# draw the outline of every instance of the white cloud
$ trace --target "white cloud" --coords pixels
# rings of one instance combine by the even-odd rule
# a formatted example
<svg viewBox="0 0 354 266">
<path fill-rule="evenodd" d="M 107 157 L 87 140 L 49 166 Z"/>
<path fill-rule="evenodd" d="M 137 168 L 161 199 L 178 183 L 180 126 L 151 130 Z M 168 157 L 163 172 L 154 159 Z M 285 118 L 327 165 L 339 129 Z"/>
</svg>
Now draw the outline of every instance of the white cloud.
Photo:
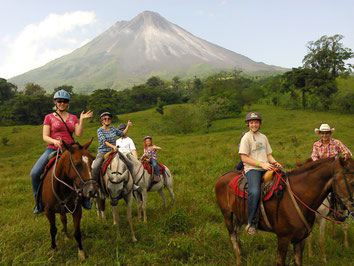
<svg viewBox="0 0 354 266">
<path fill-rule="evenodd" d="M 87 11 L 77 11 L 69 13 L 61 14 L 50 14 L 42 21 L 36 24 L 29 24 L 13 39 L 6 37 L 1 41 L 6 42 L 8 50 L 0 68 L 0 77 L 9 78 L 21 74 L 30 70 L 41 66 L 54 59 L 66 54 L 79 47 L 83 43 L 87 43 L 87 37 L 82 37 L 82 32 L 77 31 L 88 25 L 96 22 L 95 13 Z"/>
</svg>

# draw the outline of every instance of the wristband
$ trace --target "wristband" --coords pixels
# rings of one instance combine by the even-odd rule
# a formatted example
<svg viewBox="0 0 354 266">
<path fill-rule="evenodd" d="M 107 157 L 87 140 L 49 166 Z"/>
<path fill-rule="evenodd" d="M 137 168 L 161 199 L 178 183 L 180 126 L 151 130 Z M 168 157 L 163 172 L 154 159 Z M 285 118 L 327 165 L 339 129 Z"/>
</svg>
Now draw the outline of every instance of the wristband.
<svg viewBox="0 0 354 266">
<path fill-rule="evenodd" d="M 256 164 L 257 168 L 259 165 L 260 161 L 257 161 Z"/>
</svg>

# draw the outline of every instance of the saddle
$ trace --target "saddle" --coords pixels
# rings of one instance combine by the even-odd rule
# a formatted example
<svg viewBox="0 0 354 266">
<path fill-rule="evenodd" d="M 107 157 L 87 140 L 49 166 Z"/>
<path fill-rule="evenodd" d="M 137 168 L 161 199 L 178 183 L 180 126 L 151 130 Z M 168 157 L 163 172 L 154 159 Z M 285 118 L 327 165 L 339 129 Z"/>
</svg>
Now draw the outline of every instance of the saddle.
<svg viewBox="0 0 354 266">
<path fill-rule="evenodd" d="M 113 152 L 108 152 L 104 155 L 104 159 L 105 159 L 103 163 L 101 168 L 102 176 L 105 174 L 106 170 L 112 159 L 115 153 Z"/>
<path fill-rule="evenodd" d="M 143 167 L 147 170 L 149 174 L 152 174 L 153 165 L 150 163 L 146 161 L 142 161 L 141 164 L 142 162 Z M 165 170 L 165 165 L 161 164 L 163 163 L 157 162 L 159 170 L 160 175 L 161 174 L 164 174 Z"/>
<path fill-rule="evenodd" d="M 277 196 L 280 196 L 285 186 L 281 179 L 281 171 L 267 171 L 263 176 L 261 186 L 261 192 L 263 196 L 263 201 L 267 201 L 267 200 L 271 199 L 274 194 L 277 194 Z M 235 177 L 228 183 L 233 193 L 239 197 L 247 199 L 248 186 L 246 178 L 243 173 L 236 173 Z"/>
</svg>

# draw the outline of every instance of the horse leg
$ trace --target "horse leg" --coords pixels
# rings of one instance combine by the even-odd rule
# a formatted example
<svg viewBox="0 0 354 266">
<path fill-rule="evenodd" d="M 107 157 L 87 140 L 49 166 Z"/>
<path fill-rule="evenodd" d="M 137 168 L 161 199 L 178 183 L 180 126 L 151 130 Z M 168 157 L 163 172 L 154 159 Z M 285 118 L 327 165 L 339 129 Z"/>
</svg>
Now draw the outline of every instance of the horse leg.
<svg viewBox="0 0 354 266">
<path fill-rule="evenodd" d="M 293 243 L 294 254 L 295 256 L 295 265 L 299 266 L 302 265 L 302 259 L 303 251 L 305 244 L 306 239 L 304 239 L 299 242 L 295 243 Z"/>
<path fill-rule="evenodd" d="M 142 209 L 142 204 L 141 193 L 140 193 L 136 191 L 133 192 L 136 200 L 137 213 L 138 217 L 138 221 L 141 221 L 142 216 L 141 214 L 142 212 L 141 207 Z"/>
<path fill-rule="evenodd" d="M 288 246 L 290 241 L 288 237 L 279 237 L 278 235 L 277 240 L 277 253 L 276 264 L 279 266 L 284 266 L 285 264 L 286 255 L 288 250 Z"/>
<path fill-rule="evenodd" d="M 343 231 L 344 237 L 343 244 L 344 242 L 344 247 L 348 249 L 349 249 L 348 239 L 347 234 L 347 225 L 348 224 L 345 223 L 341 224 L 341 226 Z"/>
<path fill-rule="evenodd" d="M 55 213 L 52 211 L 48 210 L 47 212 L 46 210 L 46 215 L 48 220 L 50 224 L 51 243 L 51 247 L 52 249 L 56 249 L 56 245 L 55 238 L 57 233 L 57 229 L 55 223 Z"/>
<path fill-rule="evenodd" d="M 143 189 L 142 194 L 142 202 L 143 218 L 143 222 L 146 223 L 147 221 L 146 209 L 147 199 L 147 190 L 145 189 Z"/>
<path fill-rule="evenodd" d="M 64 234 L 64 241 L 67 241 L 69 239 L 67 233 L 67 218 L 66 213 L 60 213 L 60 219 L 62 223 L 63 226 L 62 231 Z"/>
<path fill-rule="evenodd" d="M 74 236 L 78 244 L 78 257 L 80 261 L 84 261 L 85 259 L 85 254 L 82 245 L 81 239 L 82 237 L 80 227 L 80 223 L 82 215 L 82 211 L 81 206 L 78 206 L 78 207 L 74 213 L 72 214 L 73 218 L 74 232 Z"/>
<path fill-rule="evenodd" d="M 132 212 L 131 208 L 132 200 L 132 194 L 129 194 L 128 196 L 124 198 L 125 202 L 126 202 L 127 214 L 126 213 L 128 223 L 130 228 L 131 234 L 132 242 L 137 242 L 137 240 L 134 233 L 132 222 Z"/>
<path fill-rule="evenodd" d="M 325 245 L 324 240 L 325 236 L 326 220 L 323 218 L 322 217 L 319 221 L 319 243 L 322 255 L 322 260 L 323 262 L 327 262 L 326 258 Z"/>
<path fill-rule="evenodd" d="M 162 201 L 162 206 L 164 210 L 166 207 L 165 201 L 165 197 L 162 186 L 158 191 L 158 192 L 160 196 Z"/>
<path fill-rule="evenodd" d="M 111 210 L 113 218 L 113 225 L 117 226 L 118 233 L 119 235 L 119 217 L 117 208 L 117 204 L 116 206 L 111 206 Z"/>
<path fill-rule="evenodd" d="M 307 240 L 308 248 L 308 256 L 311 257 L 313 256 L 312 245 L 312 234 L 314 233 L 310 233 L 310 234 L 307 239 L 306 242 Z"/>
<path fill-rule="evenodd" d="M 172 199 L 172 203 L 174 206 L 175 198 L 174 192 L 173 190 L 172 183 L 169 184 L 168 182 L 166 187 L 169 192 L 170 195 Z"/>
</svg>

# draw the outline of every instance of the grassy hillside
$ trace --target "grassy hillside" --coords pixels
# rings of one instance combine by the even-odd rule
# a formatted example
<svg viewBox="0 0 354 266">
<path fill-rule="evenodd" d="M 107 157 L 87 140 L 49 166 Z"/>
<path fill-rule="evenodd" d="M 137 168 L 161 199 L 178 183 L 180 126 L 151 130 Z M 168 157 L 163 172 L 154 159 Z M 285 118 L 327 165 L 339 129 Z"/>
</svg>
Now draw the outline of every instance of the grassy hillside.
<svg viewBox="0 0 354 266">
<path fill-rule="evenodd" d="M 245 129 L 243 118 L 245 112 L 238 118 L 216 121 L 209 134 L 198 133 L 187 135 L 157 135 L 148 128 L 160 118 L 160 114 L 152 110 L 118 116 L 123 121 L 130 119 L 134 124 L 129 130 L 129 134 L 134 140 L 141 155 L 142 139 L 145 135 L 152 135 L 156 144 L 163 148 L 157 157 L 170 168 L 174 177 L 176 201 L 174 206 L 169 205 L 171 199 L 167 196 L 168 209 L 162 210 L 158 193 L 154 192 L 148 194 L 148 222 L 144 224 L 136 220 L 135 202 L 133 212 L 134 218 L 133 223 L 138 243 L 131 243 L 127 226 L 123 201 L 119 205 L 121 238 L 117 237 L 116 230 L 112 224 L 112 218 L 108 207 L 106 211 L 107 221 L 99 221 L 94 210 L 84 211 L 82 220 L 83 244 L 87 257 L 86 264 L 110 265 L 114 264 L 135 265 L 197 264 L 202 265 L 229 265 L 234 263 L 234 255 L 221 214 L 216 205 L 213 187 L 218 176 L 228 170 L 238 161 L 237 146 L 241 131 Z M 32 214 L 33 203 L 29 172 L 33 164 L 44 149 L 44 144 L 41 138 L 41 126 L 20 126 L 16 127 L 1 127 L 0 138 L 8 138 L 8 146 L 0 145 L 0 265 L 17 264 L 79 264 L 77 257 L 77 244 L 73 237 L 65 243 L 61 234 L 57 236 L 58 251 L 48 254 L 50 247 L 49 224 L 45 216 Z M 260 112 L 264 119 L 261 129 L 268 137 L 273 150 L 274 157 L 288 169 L 294 168 L 296 155 L 302 159 L 309 158 L 312 144 L 317 138 L 312 129 L 325 122 L 336 128 L 335 137 L 341 140 L 353 151 L 354 116 L 335 113 L 292 110 L 260 105 L 251 108 Z M 244 265 L 274 265 L 276 247 L 276 235 L 262 232 L 251 238 L 242 230 L 241 237 L 244 255 Z M 326 236 L 326 248 L 328 256 L 328 265 L 350 265 L 354 259 L 353 250 L 346 250 L 341 243 L 343 234 L 339 226 L 335 225 L 335 237 Z M 77 139 L 82 143 L 91 136 L 96 136 L 97 123 L 85 121 L 84 136 Z M 304 265 L 322 265 L 319 255 L 309 258 L 305 247 L 304 258 Z M 348 232 L 349 246 L 353 246 L 354 226 L 351 222 Z M 71 237 L 73 233 L 72 222 L 69 218 L 68 230 Z M 95 152 L 97 145 L 96 138 L 89 150 Z M 293 252 L 290 247 L 287 263 L 290 263 Z M 314 254 L 320 254 L 318 245 L 314 244 Z M 61 230 L 61 224 L 57 218 L 57 227 Z M 316 239 L 318 232 L 317 228 L 313 231 Z"/>
</svg>

